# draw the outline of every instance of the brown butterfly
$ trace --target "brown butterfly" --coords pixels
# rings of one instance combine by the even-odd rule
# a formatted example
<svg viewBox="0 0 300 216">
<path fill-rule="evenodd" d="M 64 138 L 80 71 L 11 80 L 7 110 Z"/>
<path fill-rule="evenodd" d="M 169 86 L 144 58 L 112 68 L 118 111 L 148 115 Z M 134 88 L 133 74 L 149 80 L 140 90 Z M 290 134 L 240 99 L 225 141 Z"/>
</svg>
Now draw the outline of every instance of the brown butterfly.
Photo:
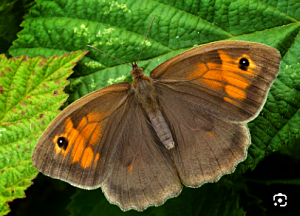
<svg viewBox="0 0 300 216">
<path fill-rule="evenodd" d="M 198 187 L 205 183 L 218 181 L 222 175 L 233 172 L 237 164 L 245 159 L 250 142 L 250 135 L 246 123 L 256 117 L 262 108 L 271 85 L 276 77 L 280 67 L 280 55 L 277 50 L 263 44 L 239 41 L 222 41 L 199 46 L 176 56 L 159 65 L 151 73 L 149 78 L 136 63 L 132 63 L 132 71 L 133 83 L 124 82 L 111 85 L 93 92 L 76 101 L 61 112 L 50 125 L 39 140 L 32 156 L 34 165 L 45 174 L 84 189 L 93 189 L 101 187 L 109 202 L 116 204 L 123 210 L 135 209 L 143 210 L 149 206 L 160 205 L 167 199 L 178 195 L 182 189 L 182 184 L 191 187 Z"/>
</svg>

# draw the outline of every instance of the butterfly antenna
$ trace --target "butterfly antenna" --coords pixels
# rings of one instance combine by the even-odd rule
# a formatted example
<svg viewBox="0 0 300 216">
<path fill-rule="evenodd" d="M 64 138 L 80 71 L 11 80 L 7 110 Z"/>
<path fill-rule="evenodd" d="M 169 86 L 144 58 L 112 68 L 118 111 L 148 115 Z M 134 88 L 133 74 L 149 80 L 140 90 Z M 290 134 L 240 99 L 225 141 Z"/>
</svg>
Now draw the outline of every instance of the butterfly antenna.
<svg viewBox="0 0 300 216">
<path fill-rule="evenodd" d="M 116 60 L 117 61 L 121 62 L 123 64 L 129 65 L 131 68 L 131 64 L 125 62 L 120 59 L 117 58 L 107 53 L 106 53 L 103 51 L 95 47 L 90 45 L 86 45 L 86 46 L 98 51 L 105 55 L 110 57 Z"/>
<path fill-rule="evenodd" d="M 139 61 L 142 53 L 143 48 L 147 39 L 149 33 L 152 25 L 154 21 L 155 17 L 153 17 L 148 28 L 147 35 L 146 33 L 145 39 L 142 45 L 141 49 L 138 59 L 137 63 Z"/>
</svg>

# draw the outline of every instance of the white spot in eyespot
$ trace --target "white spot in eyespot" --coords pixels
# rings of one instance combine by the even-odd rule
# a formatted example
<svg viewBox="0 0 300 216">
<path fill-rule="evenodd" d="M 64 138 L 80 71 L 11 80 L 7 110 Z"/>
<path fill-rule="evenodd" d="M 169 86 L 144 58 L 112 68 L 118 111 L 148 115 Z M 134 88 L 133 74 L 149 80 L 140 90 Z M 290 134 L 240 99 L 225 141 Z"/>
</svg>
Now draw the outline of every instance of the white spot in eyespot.
<svg viewBox="0 0 300 216">
<path fill-rule="evenodd" d="M 180 37 L 177 35 L 176 38 L 177 39 Z"/>
</svg>

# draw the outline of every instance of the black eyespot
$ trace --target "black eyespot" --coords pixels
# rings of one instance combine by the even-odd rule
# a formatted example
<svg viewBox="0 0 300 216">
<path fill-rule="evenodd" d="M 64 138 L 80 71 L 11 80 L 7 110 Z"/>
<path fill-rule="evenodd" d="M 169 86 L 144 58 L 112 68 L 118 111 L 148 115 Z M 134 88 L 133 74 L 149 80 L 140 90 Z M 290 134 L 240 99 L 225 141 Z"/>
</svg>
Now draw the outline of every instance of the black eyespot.
<svg viewBox="0 0 300 216">
<path fill-rule="evenodd" d="M 62 149 L 66 150 L 68 145 L 68 140 L 64 137 L 59 137 L 57 141 L 57 146 L 58 144 L 59 148 L 64 148 Z"/>
<path fill-rule="evenodd" d="M 249 63 L 248 59 L 244 58 L 241 58 L 239 62 L 239 68 L 243 70 L 247 70 L 248 67 L 250 63 Z"/>
</svg>

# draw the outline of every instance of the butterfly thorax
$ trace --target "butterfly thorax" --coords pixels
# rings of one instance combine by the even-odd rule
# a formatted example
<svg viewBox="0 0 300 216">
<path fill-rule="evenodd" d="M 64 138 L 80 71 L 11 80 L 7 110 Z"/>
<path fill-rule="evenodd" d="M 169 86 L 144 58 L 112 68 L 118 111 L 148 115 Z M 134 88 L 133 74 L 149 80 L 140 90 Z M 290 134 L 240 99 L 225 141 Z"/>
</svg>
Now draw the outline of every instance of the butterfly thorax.
<svg viewBox="0 0 300 216">
<path fill-rule="evenodd" d="M 135 76 L 133 76 L 133 88 L 137 99 L 144 109 L 148 109 L 151 111 L 158 109 L 157 98 L 157 93 L 153 85 L 153 81 L 147 76 L 143 73 L 141 68 L 137 68 L 137 70 L 140 70 L 140 73 L 135 73 Z"/>
<path fill-rule="evenodd" d="M 157 92 L 153 84 L 152 79 L 144 74 L 142 69 L 137 66 L 136 63 L 132 63 L 133 70 L 132 70 L 131 74 L 133 78 L 133 87 L 136 99 L 142 107 L 147 114 L 152 125 L 156 133 L 160 140 L 165 146 L 168 150 L 174 147 L 174 143 L 172 135 L 169 126 L 166 121 L 159 107 L 157 100 Z"/>
</svg>

